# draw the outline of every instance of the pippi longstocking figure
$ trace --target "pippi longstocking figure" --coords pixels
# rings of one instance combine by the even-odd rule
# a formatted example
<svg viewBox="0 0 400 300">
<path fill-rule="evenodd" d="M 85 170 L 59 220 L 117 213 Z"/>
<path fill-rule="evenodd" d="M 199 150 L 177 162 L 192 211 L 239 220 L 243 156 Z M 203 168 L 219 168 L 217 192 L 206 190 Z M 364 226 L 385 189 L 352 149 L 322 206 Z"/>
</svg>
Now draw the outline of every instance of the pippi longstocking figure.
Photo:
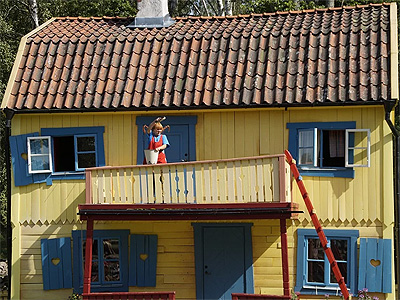
<svg viewBox="0 0 400 300">
<path fill-rule="evenodd" d="M 158 156 L 157 164 L 162 163 L 167 163 L 167 162 L 164 150 L 170 146 L 167 136 L 162 134 L 164 130 L 169 129 L 169 126 L 163 127 L 161 123 L 166 117 L 157 117 L 149 126 L 145 125 L 143 127 L 143 131 L 148 137 L 148 145 L 147 149 L 151 150 L 155 150 L 159 153 Z M 143 164 L 147 164 L 145 157 L 143 163 Z"/>
</svg>

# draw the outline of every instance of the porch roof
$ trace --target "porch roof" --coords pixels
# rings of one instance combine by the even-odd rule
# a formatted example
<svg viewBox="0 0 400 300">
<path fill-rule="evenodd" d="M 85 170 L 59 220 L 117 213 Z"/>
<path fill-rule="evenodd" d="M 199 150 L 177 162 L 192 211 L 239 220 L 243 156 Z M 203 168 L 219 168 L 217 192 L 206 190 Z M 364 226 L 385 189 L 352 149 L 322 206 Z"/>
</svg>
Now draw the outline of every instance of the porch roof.
<svg viewBox="0 0 400 300">
<path fill-rule="evenodd" d="M 283 219 L 296 218 L 299 213 L 304 213 L 298 209 L 299 205 L 293 202 L 283 203 L 273 203 L 243 203 L 221 204 L 153 204 L 112 204 L 108 205 L 100 204 L 82 204 L 78 206 L 80 218 L 84 220 L 90 219 L 95 220 L 190 220 L 218 220 L 241 219 Z"/>
<path fill-rule="evenodd" d="M 182 109 L 257 107 L 378 104 L 391 99 L 390 74 L 390 52 L 398 52 L 390 46 L 390 4 L 370 4 L 351 7 L 220 17 L 191 17 L 177 18 L 174 24 L 166 28 L 135 28 L 129 27 L 135 18 L 105 17 L 69 17 L 55 18 L 23 38 L 2 106 L 21 112 L 51 112 Z"/>
</svg>

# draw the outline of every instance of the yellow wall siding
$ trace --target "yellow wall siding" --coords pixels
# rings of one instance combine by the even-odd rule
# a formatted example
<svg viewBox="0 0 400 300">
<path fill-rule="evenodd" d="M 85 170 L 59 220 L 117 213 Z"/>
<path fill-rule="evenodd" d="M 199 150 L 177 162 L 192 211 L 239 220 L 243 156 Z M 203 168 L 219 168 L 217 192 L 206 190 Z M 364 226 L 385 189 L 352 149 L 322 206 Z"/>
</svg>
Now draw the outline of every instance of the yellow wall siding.
<svg viewBox="0 0 400 300">
<path fill-rule="evenodd" d="M 306 186 L 320 219 L 324 221 L 371 221 L 383 219 L 383 202 L 384 196 L 383 185 L 389 183 L 392 175 L 391 165 L 388 159 L 392 152 L 391 134 L 384 120 L 384 110 L 380 107 L 365 107 L 361 108 L 292 109 L 224 111 L 217 111 L 193 113 L 199 119 L 196 128 L 196 146 L 197 160 L 201 160 L 240 157 L 282 153 L 288 146 L 288 133 L 286 122 L 356 121 L 358 128 L 369 128 L 371 132 L 371 168 L 355 168 L 355 178 L 303 177 Z M 116 166 L 136 164 L 137 127 L 135 113 L 103 113 L 101 114 L 82 114 L 60 115 L 51 114 L 30 116 L 18 115 L 13 119 L 13 135 L 34 132 L 46 127 L 105 126 L 104 134 L 106 165 Z M 62 180 L 64 181 L 54 181 L 52 187 L 45 184 L 34 184 L 13 189 L 14 198 L 22 202 L 19 222 L 31 222 L 72 221 L 76 219 L 76 204 L 84 202 L 84 181 Z M 306 210 L 296 187 L 293 192 L 295 201 L 301 203 L 301 209 Z M 391 196 L 393 192 L 386 189 L 385 194 Z M 307 214 L 299 217 L 309 220 Z"/>
<path fill-rule="evenodd" d="M 164 291 L 171 290 L 176 291 L 177 299 L 195 299 L 196 284 L 195 273 L 194 239 L 193 228 L 190 221 L 177 221 L 173 222 L 167 221 L 143 222 L 101 222 L 95 223 L 95 230 L 129 229 L 131 234 L 158 234 L 158 255 L 156 288 L 139 288 L 131 287 L 130 291 Z M 43 291 L 40 240 L 45 238 L 71 237 L 71 230 L 87 229 L 85 223 L 67 224 L 58 224 L 48 225 L 21 225 L 21 243 L 14 267 L 13 272 L 19 273 L 21 285 L 20 296 L 14 299 L 24 300 L 65 299 L 72 293 L 72 289 L 66 289 L 51 291 Z M 252 233 L 254 287 L 255 293 L 282 294 L 282 269 L 280 227 L 278 220 L 249 220 L 253 225 L 251 229 Z M 290 287 L 295 287 L 296 269 L 297 228 L 304 228 L 301 222 L 297 221 L 287 221 Z M 375 238 L 381 236 L 383 229 L 381 225 L 377 223 L 371 225 L 365 224 L 361 226 L 352 227 L 352 224 L 345 224 L 338 222 L 328 226 L 340 229 L 358 229 L 361 237 L 370 237 Z"/>
<path fill-rule="evenodd" d="M 131 234 L 158 234 L 157 276 L 155 288 L 139 288 L 131 287 L 130 291 L 176 291 L 177 299 L 184 299 L 188 300 L 196 298 L 194 242 L 193 228 L 190 221 L 164 222 L 159 221 L 155 222 L 101 222 L 95 224 L 95 229 L 101 230 L 124 229 L 129 229 Z M 47 291 L 43 291 L 40 243 L 41 238 L 50 238 L 71 237 L 71 230 L 87 229 L 85 224 L 59 224 L 48 225 L 21 225 L 21 249 L 19 254 L 21 289 L 20 300 L 66 299 L 72 293 L 72 289 L 66 289 Z M 282 273 L 280 235 L 279 220 L 251 220 L 252 224 L 252 234 L 254 270 L 254 288 L 257 293 L 264 291 L 268 293 L 282 294 Z M 294 229 L 289 226 L 288 231 L 289 254 L 291 258 L 289 262 L 291 286 L 293 287 L 295 278 L 294 273 L 295 267 L 293 258 L 294 252 Z"/>
<path fill-rule="evenodd" d="M 241 157 L 282 153 L 288 146 L 288 131 L 285 124 L 289 122 L 356 121 L 358 128 L 369 128 L 371 132 L 371 168 L 355 168 L 355 178 L 303 177 L 304 182 L 317 213 L 325 228 L 357 228 L 361 237 L 379 237 L 392 238 L 393 214 L 392 135 L 384 119 L 384 110 L 380 107 L 359 107 L 361 108 L 298 109 L 206 111 L 193 113 L 198 119 L 196 127 L 196 155 L 198 160 Z M 71 230 L 77 226 L 77 204 L 85 202 L 85 180 L 55 180 L 52 185 L 36 184 L 12 188 L 12 220 L 15 225 L 13 245 L 13 272 L 18 278 L 13 278 L 13 299 L 43 299 L 43 294 L 48 299 L 65 299 L 72 291 L 43 292 L 41 282 L 40 237 L 51 237 L 70 236 Z M 96 229 L 130 229 L 131 233 L 154 233 L 159 235 L 159 262 L 157 272 L 157 290 L 177 290 L 179 299 L 195 299 L 195 288 L 193 232 L 190 222 L 164 222 L 142 223 L 127 223 L 97 224 Z M 13 135 L 29 133 L 48 127 L 105 126 L 104 142 L 106 165 L 116 166 L 136 164 L 137 126 L 135 112 L 122 113 L 39 115 L 16 115 L 13 120 Z M 282 294 L 282 283 L 279 229 L 279 221 L 254 221 L 253 231 L 253 246 L 255 293 Z M 310 225 L 310 218 L 296 185 L 293 181 L 293 198 L 304 212 L 288 230 L 290 279 L 293 288 L 296 264 L 296 228 Z M 22 284 L 19 290 L 19 280 Z"/>
</svg>

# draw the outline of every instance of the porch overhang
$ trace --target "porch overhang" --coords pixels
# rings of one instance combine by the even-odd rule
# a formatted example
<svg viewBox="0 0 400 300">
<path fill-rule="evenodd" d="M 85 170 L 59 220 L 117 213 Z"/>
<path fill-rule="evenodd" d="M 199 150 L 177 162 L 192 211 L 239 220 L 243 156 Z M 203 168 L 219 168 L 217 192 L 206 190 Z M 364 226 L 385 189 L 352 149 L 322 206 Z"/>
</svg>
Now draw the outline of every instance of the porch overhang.
<svg viewBox="0 0 400 300">
<path fill-rule="evenodd" d="M 219 220 L 242 219 L 296 219 L 299 213 L 304 213 L 298 209 L 298 203 L 288 202 L 286 203 L 243 203 L 221 204 L 113 204 L 109 205 L 105 204 L 82 204 L 78 206 L 80 218 L 82 220 L 143 220 Z"/>
</svg>

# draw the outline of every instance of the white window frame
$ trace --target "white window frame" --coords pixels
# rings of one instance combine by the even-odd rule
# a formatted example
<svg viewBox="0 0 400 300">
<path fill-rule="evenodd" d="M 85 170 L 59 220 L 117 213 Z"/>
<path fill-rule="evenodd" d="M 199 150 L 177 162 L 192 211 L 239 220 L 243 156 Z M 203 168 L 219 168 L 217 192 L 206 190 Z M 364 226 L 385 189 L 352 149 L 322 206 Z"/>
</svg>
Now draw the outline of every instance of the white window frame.
<svg viewBox="0 0 400 300">
<path fill-rule="evenodd" d="M 370 129 L 346 129 L 345 132 L 345 167 L 370 167 L 370 144 L 371 146 L 370 137 Z M 358 132 L 363 132 L 367 133 L 367 146 L 365 147 L 361 147 L 349 146 L 349 137 L 350 133 L 356 133 Z M 356 163 L 350 164 L 349 161 L 349 151 L 354 150 L 358 150 L 367 150 L 367 163 L 365 164 L 354 164 Z M 354 152 L 353 155 L 354 157 Z"/>
<path fill-rule="evenodd" d="M 52 155 L 52 150 L 51 137 L 49 136 L 42 136 L 38 137 L 34 136 L 36 137 L 28 137 L 27 139 L 28 159 L 28 172 L 31 174 L 52 173 L 53 172 Z M 32 140 L 48 140 L 48 153 L 42 154 L 32 154 L 31 152 L 31 148 L 30 143 Z M 49 169 L 41 170 L 32 170 L 32 157 L 40 157 L 47 156 L 49 160 Z"/>
<path fill-rule="evenodd" d="M 308 131 L 313 131 L 313 167 L 318 167 L 318 144 L 317 146 L 318 140 L 318 128 L 310 128 L 308 129 L 299 129 L 299 133 L 301 131 L 305 132 Z M 298 154 L 299 158 L 299 164 L 303 166 L 311 166 L 308 164 L 301 164 L 300 156 Z M 300 138 L 298 138 L 298 144 L 300 145 Z M 298 151 L 300 150 L 300 146 L 299 145 L 298 147 Z"/>
</svg>

